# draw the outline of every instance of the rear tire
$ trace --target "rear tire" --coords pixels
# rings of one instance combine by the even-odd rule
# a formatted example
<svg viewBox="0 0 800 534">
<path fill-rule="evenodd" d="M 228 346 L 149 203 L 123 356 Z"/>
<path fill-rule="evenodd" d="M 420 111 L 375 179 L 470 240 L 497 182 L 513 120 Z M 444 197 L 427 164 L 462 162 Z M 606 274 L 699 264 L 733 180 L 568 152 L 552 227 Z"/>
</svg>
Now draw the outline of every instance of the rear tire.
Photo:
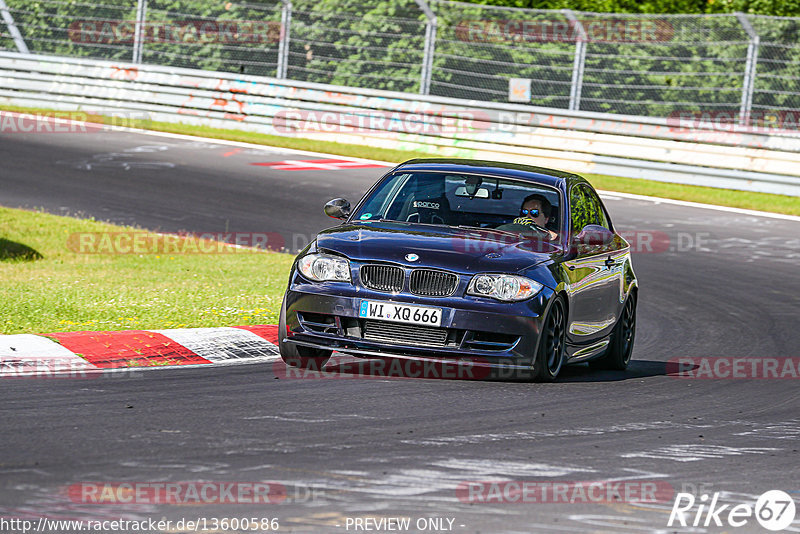
<svg viewBox="0 0 800 534">
<path fill-rule="evenodd" d="M 636 319 L 636 296 L 633 292 L 627 299 L 621 316 L 611 335 L 611 341 L 605 355 L 597 359 L 589 361 L 589 364 L 592 369 L 603 370 L 625 370 L 628 366 L 630 362 L 635 339 Z"/>
<path fill-rule="evenodd" d="M 538 382 L 551 382 L 555 380 L 563 365 L 565 357 L 566 339 L 566 318 L 565 307 L 561 298 L 557 297 L 551 306 L 543 323 L 534 368 L 534 380 Z"/>
<path fill-rule="evenodd" d="M 281 357 L 285 364 L 294 367 L 303 369 L 321 371 L 325 364 L 331 356 L 332 351 L 307 347 L 299 346 L 293 343 L 285 343 L 283 339 L 286 333 L 286 304 L 284 296 L 279 319 L 278 344 Z"/>
</svg>

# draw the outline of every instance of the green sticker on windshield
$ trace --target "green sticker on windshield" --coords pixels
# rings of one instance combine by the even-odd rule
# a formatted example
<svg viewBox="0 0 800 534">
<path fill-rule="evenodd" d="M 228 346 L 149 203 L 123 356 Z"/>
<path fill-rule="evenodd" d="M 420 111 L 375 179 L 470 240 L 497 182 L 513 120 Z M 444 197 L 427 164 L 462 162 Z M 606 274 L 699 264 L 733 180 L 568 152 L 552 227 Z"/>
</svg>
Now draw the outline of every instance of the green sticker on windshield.
<svg viewBox="0 0 800 534">
<path fill-rule="evenodd" d="M 370 213 L 366 213 L 360 216 L 360 220 L 366 220 L 371 218 L 372 216 L 372 214 Z"/>
</svg>

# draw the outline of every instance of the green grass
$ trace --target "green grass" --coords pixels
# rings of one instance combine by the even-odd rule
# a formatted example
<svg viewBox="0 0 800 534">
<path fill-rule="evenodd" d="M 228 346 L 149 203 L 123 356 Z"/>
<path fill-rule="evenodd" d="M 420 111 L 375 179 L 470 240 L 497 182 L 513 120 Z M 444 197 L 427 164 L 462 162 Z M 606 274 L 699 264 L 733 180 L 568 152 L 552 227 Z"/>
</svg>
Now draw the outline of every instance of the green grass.
<svg viewBox="0 0 800 534">
<path fill-rule="evenodd" d="M 154 329 L 255 324 L 276 324 L 282 298 L 293 257 L 287 254 L 228 248 L 228 253 L 202 254 L 81 254 L 70 249 L 66 244 L 71 234 L 83 232 L 114 232 L 134 230 L 105 223 L 0 207 L 0 299 L 3 309 L 0 319 L 0 334 L 39 333 L 86 330 Z"/>
<path fill-rule="evenodd" d="M 800 215 L 800 198 L 796 197 L 677 184 L 647 180 L 590 174 L 585 176 L 599 189 L 645 195 L 793 215 Z M 393 162 L 401 162 L 418 157 L 436 157 L 435 152 L 422 152 L 386 149 L 298 138 L 294 138 L 192 125 L 141 120 L 133 120 L 128 126 L 137 128 L 287 148 Z M 51 112 L 54 110 L 0 106 L 0 110 L 27 112 Z M 89 115 L 89 121 L 109 123 L 108 117 Z"/>
</svg>

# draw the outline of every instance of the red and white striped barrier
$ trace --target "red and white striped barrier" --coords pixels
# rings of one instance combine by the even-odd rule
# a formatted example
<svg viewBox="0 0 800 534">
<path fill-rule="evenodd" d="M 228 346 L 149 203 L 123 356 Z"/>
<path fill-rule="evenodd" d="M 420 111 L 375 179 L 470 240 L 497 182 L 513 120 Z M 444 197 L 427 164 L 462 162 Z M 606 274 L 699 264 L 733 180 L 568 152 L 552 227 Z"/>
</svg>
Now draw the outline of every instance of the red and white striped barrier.
<svg viewBox="0 0 800 534">
<path fill-rule="evenodd" d="M 277 325 L 259 325 L 215 328 L 194 328 L 163 330 L 93 331 L 41 334 L 0 335 L 0 378 L 46 375 L 78 374 L 110 369 L 183 366 L 188 365 L 223 365 L 272 361 L 279 357 L 277 342 Z"/>
</svg>

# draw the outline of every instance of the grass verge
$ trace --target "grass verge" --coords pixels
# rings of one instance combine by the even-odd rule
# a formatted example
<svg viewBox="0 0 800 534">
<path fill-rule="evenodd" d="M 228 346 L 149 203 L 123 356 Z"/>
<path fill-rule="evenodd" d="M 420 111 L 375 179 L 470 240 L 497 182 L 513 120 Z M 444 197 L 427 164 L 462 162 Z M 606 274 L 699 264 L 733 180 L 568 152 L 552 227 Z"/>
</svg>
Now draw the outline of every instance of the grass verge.
<svg viewBox="0 0 800 534">
<path fill-rule="evenodd" d="M 3 313 L 0 317 L 0 332 L 4 334 L 57 332 L 85 330 L 158 329 L 185 327 L 209 327 L 251 324 L 276 324 L 293 255 L 222 246 L 219 253 L 84 254 L 72 250 L 68 243 L 73 234 L 89 232 L 136 232 L 156 241 L 158 236 L 139 229 L 121 227 L 105 223 L 0 207 L 0 300 L 3 304 Z M 167 251 L 196 250 L 178 243 Z"/>
<path fill-rule="evenodd" d="M 800 216 L 800 198 L 789 196 L 722 189 L 602 175 L 588 174 L 587 178 L 599 189 L 726 206 Z M 437 156 L 434 152 L 428 153 L 377 148 L 365 146 L 278 136 L 257 133 L 137 119 L 129 122 L 128 126 L 136 128 L 272 146 L 399 163 L 416 157 Z M 38 112 L 49 113 L 55 110 L 0 106 L 0 110 L 34 113 Z M 108 117 L 89 114 L 87 120 L 100 123 L 111 123 Z"/>
</svg>

